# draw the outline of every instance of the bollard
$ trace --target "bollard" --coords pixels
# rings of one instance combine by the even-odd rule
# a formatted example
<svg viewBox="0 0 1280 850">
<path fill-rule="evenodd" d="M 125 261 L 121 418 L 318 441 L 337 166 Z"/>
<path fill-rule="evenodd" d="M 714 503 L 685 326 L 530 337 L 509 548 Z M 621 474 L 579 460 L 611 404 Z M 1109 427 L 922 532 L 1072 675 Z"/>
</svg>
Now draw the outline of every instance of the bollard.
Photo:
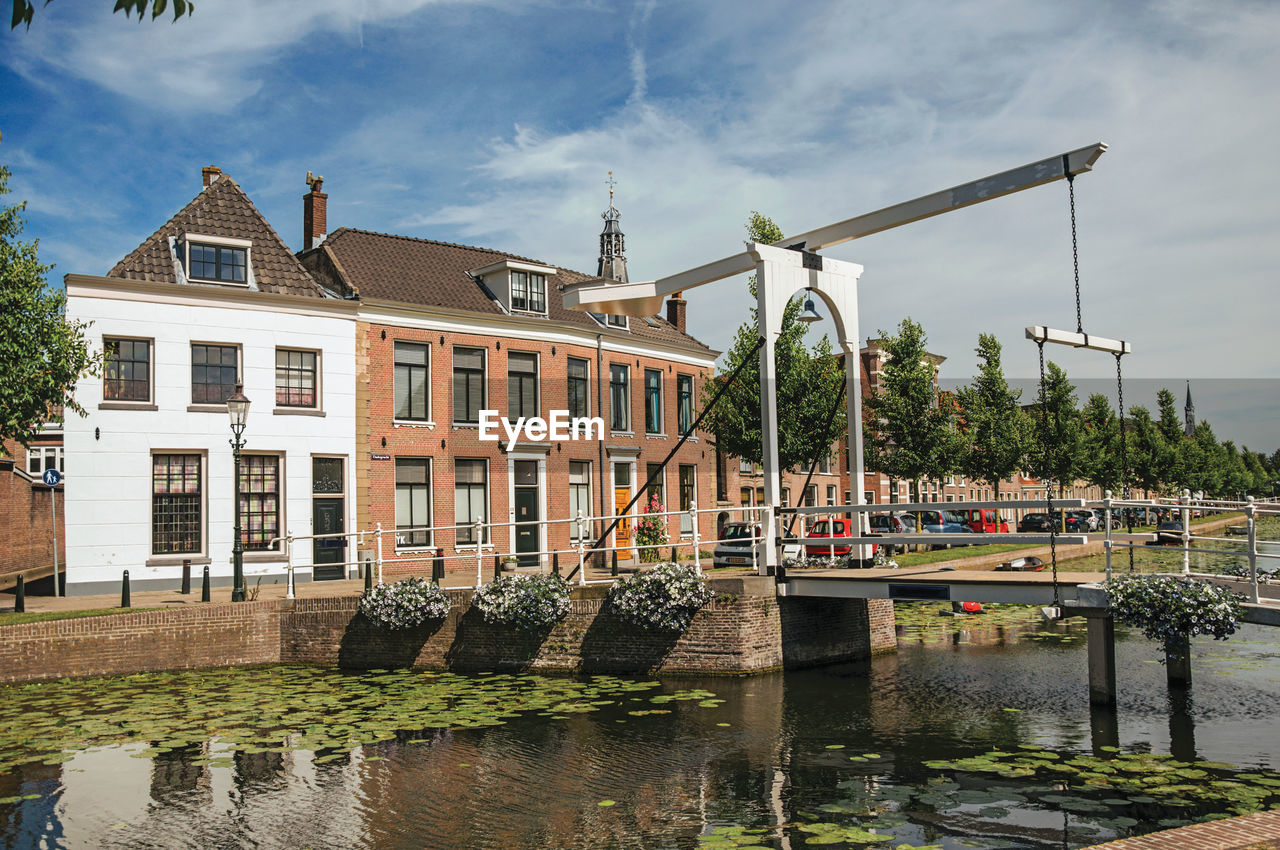
<svg viewBox="0 0 1280 850">
<path fill-rule="evenodd" d="M 130 596 L 130 587 L 129 572 L 127 569 L 123 571 L 121 598 L 121 608 L 127 608 L 131 607 Z"/>
<path fill-rule="evenodd" d="M 617 551 L 613 550 L 611 554 L 611 576 L 615 577 L 619 575 Z"/>
<path fill-rule="evenodd" d="M 184 559 L 182 565 L 182 576 L 180 593 L 184 595 L 189 595 L 191 591 L 191 563 L 190 559 Z"/>
<path fill-rule="evenodd" d="M 366 563 L 364 569 L 364 589 L 366 593 L 370 592 L 372 588 L 372 575 L 373 571 L 370 565 Z"/>
<path fill-rule="evenodd" d="M 211 596 L 210 573 L 209 566 L 205 565 L 203 569 L 202 582 L 201 602 L 206 603 L 211 602 Z"/>
<path fill-rule="evenodd" d="M 493 565 L 493 577 L 495 581 L 501 577 L 501 559 L 499 555 L 495 553 Z"/>
<path fill-rule="evenodd" d="M 559 553 L 557 552 L 553 552 L 552 567 L 552 574 L 558 577 L 560 576 L 560 569 L 558 557 Z"/>
<path fill-rule="evenodd" d="M 25 612 L 25 577 L 19 573 L 17 578 L 14 613 L 21 613 Z"/>
<path fill-rule="evenodd" d="M 671 546 L 671 562 L 674 564 L 678 563 L 678 555 L 676 546 Z"/>
<path fill-rule="evenodd" d="M 432 565 L 432 580 L 438 585 L 442 583 L 445 575 L 444 556 L 444 551 L 442 547 L 437 549 L 435 557 Z"/>
</svg>

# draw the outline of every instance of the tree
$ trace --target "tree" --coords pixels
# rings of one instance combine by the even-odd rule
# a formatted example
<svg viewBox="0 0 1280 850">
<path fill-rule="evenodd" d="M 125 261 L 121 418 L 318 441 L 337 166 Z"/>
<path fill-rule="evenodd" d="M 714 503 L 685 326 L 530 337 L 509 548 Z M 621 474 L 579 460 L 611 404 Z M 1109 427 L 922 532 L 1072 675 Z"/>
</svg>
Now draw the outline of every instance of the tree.
<svg viewBox="0 0 1280 850">
<path fill-rule="evenodd" d="M 1055 363 L 1049 361 L 1043 385 L 1043 399 L 1038 398 L 1032 409 L 1038 441 L 1037 449 L 1031 453 L 1032 471 L 1038 477 L 1051 480 L 1057 484 L 1060 497 L 1065 491 L 1065 487 L 1081 477 L 1085 467 L 1083 433 L 1073 385 L 1069 381 L 1065 372 Z"/>
<path fill-rule="evenodd" d="M 1160 472 L 1165 454 L 1171 451 L 1147 408 L 1140 406 L 1130 407 L 1126 447 L 1130 469 L 1130 480 L 1134 485 L 1143 489 L 1146 497 L 1150 497 L 1152 491 L 1158 491 L 1161 484 Z"/>
<path fill-rule="evenodd" d="M 865 402 L 868 434 L 864 441 L 867 469 L 885 473 L 892 481 L 909 480 L 913 491 L 910 500 L 919 501 L 918 485 L 921 478 L 940 478 L 955 471 L 963 453 L 965 438 L 957 431 L 955 405 L 942 402 L 935 380 L 936 368 L 925 348 L 926 337 L 920 325 L 907 318 L 901 321 L 896 337 L 880 331 L 887 357 L 878 393 Z"/>
<path fill-rule="evenodd" d="M 812 350 L 805 345 L 806 325 L 797 319 L 801 309 L 799 301 L 791 301 L 784 310 L 780 333 L 775 348 L 778 443 L 780 469 L 805 469 L 817 458 L 828 452 L 837 437 L 846 430 L 847 417 L 844 405 L 839 405 L 833 420 L 827 425 L 828 416 L 844 388 L 845 373 L 825 334 Z M 707 420 L 717 447 L 731 455 L 756 463 L 762 463 L 759 354 L 754 349 L 758 339 L 757 312 L 753 305 L 750 320 L 739 327 L 719 375 L 704 385 L 702 400 L 704 407 L 739 365 L 745 364 L 740 374 L 717 403 Z M 782 231 L 767 217 L 753 210 L 746 226 L 750 242 L 772 243 L 783 239 Z M 750 276 L 748 287 L 753 299 L 757 293 L 755 275 Z"/>
<path fill-rule="evenodd" d="M 1159 413 L 1158 426 L 1163 436 L 1168 443 L 1173 444 L 1180 438 L 1184 436 L 1184 424 L 1182 418 L 1177 414 L 1175 396 L 1166 388 L 1161 388 L 1157 394 L 1157 400 Z"/>
<path fill-rule="evenodd" d="M 37 254 L 38 242 L 22 242 L 17 239 L 23 229 L 24 203 L 0 208 L 0 439 L 14 439 L 26 447 L 44 422 L 55 416 L 59 406 L 84 415 L 84 411 L 73 399 L 74 383 L 83 373 L 96 371 L 101 359 L 91 355 L 85 335 L 86 323 L 65 321 L 65 293 L 52 291 L 46 286 L 45 275 L 51 266 L 40 265 Z M 8 194 L 9 169 L 0 165 L 0 195 Z"/>
<path fill-rule="evenodd" d="M 1090 396 L 1081 412 L 1081 422 L 1083 430 L 1082 443 L 1084 453 L 1083 476 L 1089 483 L 1103 490 L 1110 490 L 1117 494 L 1121 491 L 1123 475 L 1121 465 L 1119 439 L 1119 424 L 1106 396 L 1094 393 Z"/>
<path fill-rule="evenodd" d="M 1002 348 L 993 334 L 980 334 L 976 352 L 982 361 L 972 386 L 960 388 L 957 395 L 960 406 L 960 430 L 968 444 L 959 461 L 958 470 L 967 477 L 987 482 L 993 488 L 996 500 L 1000 498 L 1000 481 L 1023 468 L 1030 439 L 1030 421 L 1019 405 L 1021 391 L 1010 389 L 1002 371 L 1001 360 Z"/>
<path fill-rule="evenodd" d="M 13 0 L 11 30 L 24 22 L 29 30 L 34 13 L 34 4 L 29 0 Z M 148 4 L 148 0 L 116 0 L 113 12 L 125 11 L 127 18 L 136 10 L 140 23 L 144 18 Z M 194 3 L 189 0 L 172 0 L 172 8 L 175 21 L 184 14 L 189 16 L 194 13 Z M 168 5 L 167 0 L 149 0 L 152 9 L 151 18 L 155 19 L 164 13 Z M 46 6 L 52 0 L 45 0 Z"/>
</svg>

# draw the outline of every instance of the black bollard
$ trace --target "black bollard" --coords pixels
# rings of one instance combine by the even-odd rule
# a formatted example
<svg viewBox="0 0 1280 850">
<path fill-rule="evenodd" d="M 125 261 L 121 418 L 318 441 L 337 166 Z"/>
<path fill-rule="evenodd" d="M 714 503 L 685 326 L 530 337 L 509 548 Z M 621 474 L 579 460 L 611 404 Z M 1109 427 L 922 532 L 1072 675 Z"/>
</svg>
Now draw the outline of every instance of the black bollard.
<svg viewBox="0 0 1280 850">
<path fill-rule="evenodd" d="M 209 566 L 203 566 L 203 568 L 201 602 L 207 603 L 211 601 L 211 590 Z"/>
<path fill-rule="evenodd" d="M 560 576 L 559 556 L 559 552 L 553 552 L 552 569 L 552 574 L 558 577 Z"/>
<path fill-rule="evenodd" d="M 189 595 L 191 591 L 191 563 L 190 559 L 184 559 L 182 566 L 182 576 L 180 593 L 184 595 Z"/>
<path fill-rule="evenodd" d="M 502 569 L 501 564 L 501 559 L 499 555 L 495 553 L 493 564 L 493 578 L 495 581 L 500 578 Z"/>
<path fill-rule="evenodd" d="M 366 593 L 372 590 L 372 585 L 373 564 L 366 562 L 364 568 L 364 586 Z"/>
<path fill-rule="evenodd" d="M 15 601 L 15 613 L 21 613 L 25 612 L 25 577 L 20 574 L 17 578 Z"/>
<path fill-rule="evenodd" d="M 444 552 L 443 548 L 437 548 L 432 567 L 432 580 L 438 584 L 441 584 L 445 576 L 444 556 Z"/>
<path fill-rule="evenodd" d="M 673 564 L 678 563 L 678 555 L 676 546 L 671 546 L 671 552 L 670 559 Z"/>
<path fill-rule="evenodd" d="M 123 571 L 121 598 L 121 608 L 131 608 L 130 595 L 130 587 L 129 572 L 127 569 Z"/>
<path fill-rule="evenodd" d="M 611 554 L 611 576 L 617 576 L 619 575 L 617 551 L 613 550 Z"/>
</svg>

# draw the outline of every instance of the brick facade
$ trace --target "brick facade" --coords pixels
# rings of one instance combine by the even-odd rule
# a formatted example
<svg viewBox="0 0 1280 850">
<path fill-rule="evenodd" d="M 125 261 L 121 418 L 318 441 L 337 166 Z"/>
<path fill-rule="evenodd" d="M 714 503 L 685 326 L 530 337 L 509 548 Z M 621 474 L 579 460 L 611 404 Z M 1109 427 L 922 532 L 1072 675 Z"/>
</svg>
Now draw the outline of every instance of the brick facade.
<svg viewBox="0 0 1280 850">
<path fill-rule="evenodd" d="M 37 473 L 28 473 L 28 451 L 15 441 L 5 441 L 4 448 L 7 455 L 0 453 L 0 576 L 32 568 L 53 566 L 53 535 L 55 526 L 50 501 L 56 497 L 56 524 L 59 566 L 65 565 L 65 535 L 63 529 L 64 485 L 56 486 L 56 496 L 51 496 L 49 487 L 45 486 Z M 63 445 L 61 432 L 50 432 L 38 435 L 31 445 L 32 450 L 58 449 Z"/>
<path fill-rule="evenodd" d="M 545 634 L 530 634 L 487 624 L 469 605 L 471 591 L 449 591 L 454 608 L 441 625 L 391 633 L 371 627 L 357 612 L 357 597 L 264 601 L 112 615 L 0 627 L 0 656 L 10 659 L 0 676 L 5 683 L 75 676 L 121 675 L 135 672 L 293 662 L 364 670 L 392 666 L 466 671 L 503 670 L 646 672 L 713 674 L 743 674 L 860 659 L 895 648 L 892 602 L 885 600 L 776 599 L 771 579 L 751 578 L 712 580 L 717 597 L 696 615 L 689 629 L 681 635 L 647 632 L 620 621 L 601 607 L 608 589 L 598 586 L 575 590 L 570 613 Z"/>
</svg>

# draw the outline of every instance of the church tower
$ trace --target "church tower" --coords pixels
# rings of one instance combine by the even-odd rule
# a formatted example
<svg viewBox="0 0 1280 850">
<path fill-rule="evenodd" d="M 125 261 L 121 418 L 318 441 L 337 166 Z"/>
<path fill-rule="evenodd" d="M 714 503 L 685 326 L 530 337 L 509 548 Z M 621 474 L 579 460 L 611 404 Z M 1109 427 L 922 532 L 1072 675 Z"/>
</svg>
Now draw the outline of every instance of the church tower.
<svg viewBox="0 0 1280 850">
<path fill-rule="evenodd" d="M 605 222 L 600 238 L 600 252 L 596 276 L 624 283 L 628 281 L 625 252 L 625 238 L 619 225 L 620 214 L 614 205 L 613 199 L 615 182 L 610 171 L 606 182 L 609 186 L 609 208 L 601 214 Z"/>
<path fill-rule="evenodd" d="M 1195 414 L 1195 409 L 1193 404 L 1188 379 L 1187 383 L 1186 396 L 1184 409 L 1185 427 L 1184 432 L 1187 437 L 1194 437 L 1196 427 Z"/>
</svg>

